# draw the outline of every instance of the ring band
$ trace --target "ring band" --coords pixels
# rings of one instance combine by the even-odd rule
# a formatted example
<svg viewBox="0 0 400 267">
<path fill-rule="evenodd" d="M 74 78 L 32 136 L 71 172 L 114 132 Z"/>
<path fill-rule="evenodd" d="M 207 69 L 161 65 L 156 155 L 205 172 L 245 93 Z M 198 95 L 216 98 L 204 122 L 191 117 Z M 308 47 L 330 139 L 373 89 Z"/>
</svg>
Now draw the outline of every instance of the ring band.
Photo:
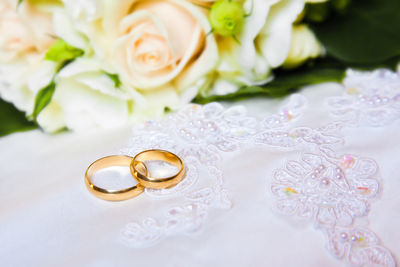
<svg viewBox="0 0 400 267">
<path fill-rule="evenodd" d="M 120 201 L 128 199 L 135 197 L 140 194 L 144 191 L 144 187 L 139 183 L 137 185 L 127 188 L 119 190 L 110 190 L 98 187 L 91 182 L 92 175 L 98 171 L 105 168 L 115 166 L 130 166 L 132 162 L 132 157 L 126 156 L 117 155 L 107 156 L 108 157 L 101 158 L 92 163 L 87 169 L 85 175 L 85 183 L 89 191 L 94 195 L 99 198 L 110 201 Z M 136 161 L 135 164 L 135 168 L 137 168 L 141 171 L 147 174 L 147 168 L 142 162 Z"/>
<path fill-rule="evenodd" d="M 143 151 L 136 155 L 133 159 L 130 165 L 131 174 L 136 178 L 139 183 L 145 187 L 156 189 L 160 189 L 173 187 L 177 184 L 183 179 L 185 174 L 184 170 L 184 166 L 182 160 L 176 155 L 168 151 L 155 149 L 153 150 L 149 150 Z M 158 178 L 152 177 L 147 174 L 145 174 L 136 168 L 140 162 L 150 161 L 148 160 L 159 160 L 164 161 L 171 164 L 175 166 L 179 169 L 178 173 L 172 176 L 163 178 Z"/>
</svg>

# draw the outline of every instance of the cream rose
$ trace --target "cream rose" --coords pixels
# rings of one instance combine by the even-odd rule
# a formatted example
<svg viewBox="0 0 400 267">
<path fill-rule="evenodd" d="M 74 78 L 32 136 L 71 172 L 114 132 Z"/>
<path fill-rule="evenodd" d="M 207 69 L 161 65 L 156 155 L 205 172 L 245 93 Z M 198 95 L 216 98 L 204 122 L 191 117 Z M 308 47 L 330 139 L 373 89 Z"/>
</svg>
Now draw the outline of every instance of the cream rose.
<svg viewBox="0 0 400 267">
<path fill-rule="evenodd" d="M 45 52 L 54 40 L 51 36 L 53 33 L 51 19 L 51 13 L 45 10 L 45 4 L 39 7 L 29 1 L 24 1 L 17 9 L 17 0 L 5 0 L 0 3 L 0 85 L 0 96 L 7 101 L 11 102 L 18 108 L 28 113 L 32 112 L 35 96 L 40 89 L 48 84 L 55 70 L 55 64 L 51 62 L 47 62 L 43 60 Z"/>
<path fill-rule="evenodd" d="M 115 43 L 112 56 L 116 59 L 116 63 L 115 67 L 119 68 L 120 72 L 127 76 L 134 87 L 145 89 L 157 87 L 166 83 L 174 79 L 198 52 L 203 44 L 205 34 L 201 27 L 194 17 L 188 11 L 177 5 L 166 2 L 147 2 L 143 1 L 134 5 L 132 14 L 122 19 L 119 25 L 119 31 L 120 35 Z"/>
<path fill-rule="evenodd" d="M 99 127 L 106 128 L 119 126 L 128 121 L 140 120 L 163 115 L 165 107 L 175 108 L 190 101 L 197 93 L 199 88 L 206 83 L 208 73 L 215 67 L 218 57 L 216 42 L 212 35 L 207 37 L 206 33 L 211 30 L 204 10 L 186 1 L 181 0 L 159 1 L 90 1 L 85 4 L 79 4 L 74 0 L 64 0 L 65 8 L 53 11 L 53 20 L 55 34 L 70 44 L 85 51 L 85 55 L 67 66 L 55 77 L 56 87 L 51 103 L 39 114 L 37 121 L 46 131 L 53 132 L 65 127 L 75 130 L 86 130 Z M 122 82 L 117 87 L 109 75 L 115 75 Z"/>
<path fill-rule="evenodd" d="M 0 3 L 0 62 L 9 62 L 20 56 L 25 56 L 28 54 L 39 54 L 44 52 L 51 44 L 54 39 L 50 36 L 53 32 L 51 28 L 51 18 L 49 14 L 42 12 L 28 1 L 26 3 L 22 3 L 17 10 L 17 0 L 7 0 Z"/>
<path fill-rule="evenodd" d="M 102 18 L 101 23 L 97 21 L 80 20 L 84 34 L 88 36 L 90 43 L 94 50 L 94 57 L 98 58 L 107 72 L 118 74 L 122 83 L 132 90 L 139 92 L 149 101 L 148 106 L 157 107 L 157 114 L 166 106 L 176 108 L 189 101 L 197 94 L 198 90 L 205 82 L 207 74 L 214 69 L 218 60 L 218 52 L 215 40 L 213 35 L 207 35 L 211 30 L 205 10 L 188 1 L 182 0 L 175 0 L 137 1 L 133 0 L 115 1 L 104 0 L 98 3 L 97 10 Z M 143 115 L 148 111 L 142 110 Z"/>
<path fill-rule="evenodd" d="M 110 55 L 114 60 L 114 66 L 123 77 L 123 79 L 130 83 L 133 87 L 145 90 L 156 88 L 170 82 L 185 70 L 196 56 L 201 56 L 206 44 L 206 35 L 208 30 L 210 30 L 207 19 L 198 8 L 184 1 L 137 1 L 132 4 L 130 13 L 121 19 L 118 24 L 118 33 L 119 35 L 113 44 L 113 50 Z M 212 61 L 207 63 L 211 69 L 214 63 Z M 212 42 L 212 38 L 208 38 L 208 43 Z"/>
</svg>

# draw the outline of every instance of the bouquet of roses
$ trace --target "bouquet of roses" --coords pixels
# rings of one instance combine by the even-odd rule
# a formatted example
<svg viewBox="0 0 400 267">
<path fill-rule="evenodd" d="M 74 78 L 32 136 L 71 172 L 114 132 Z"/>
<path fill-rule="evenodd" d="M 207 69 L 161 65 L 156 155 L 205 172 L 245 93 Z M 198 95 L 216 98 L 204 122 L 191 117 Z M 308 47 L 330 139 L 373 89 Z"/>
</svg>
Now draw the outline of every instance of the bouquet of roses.
<svg viewBox="0 0 400 267">
<path fill-rule="evenodd" d="M 55 132 L 63 129 L 82 130 L 98 127 L 116 127 L 127 122 L 159 117 L 192 101 L 200 103 L 223 100 L 234 100 L 252 96 L 280 97 L 308 84 L 329 81 L 341 81 L 347 67 L 372 68 L 379 66 L 396 66 L 400 52 L 400 4 L 398 0 L 232 0 L 57 0 L 0 0 L 0 96 L 6 101 L 0 100 L 0 135 L 39 126 L 47 132 Z"/>
</svg>

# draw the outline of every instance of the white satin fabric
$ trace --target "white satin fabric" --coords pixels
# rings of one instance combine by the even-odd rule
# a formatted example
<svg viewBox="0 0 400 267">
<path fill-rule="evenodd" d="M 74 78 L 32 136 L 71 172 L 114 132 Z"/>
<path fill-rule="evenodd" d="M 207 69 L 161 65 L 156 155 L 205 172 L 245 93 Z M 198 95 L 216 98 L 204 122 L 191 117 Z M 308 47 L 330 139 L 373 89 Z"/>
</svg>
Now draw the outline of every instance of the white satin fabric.
<svg viewBox="0 0 400 267">
<path fill-rule="evenodd" d="M 305 88 L 298 94 L 283 100 L 253 99 L 239 103 L 242 107 L 234 107 L 237 103 L 224 104 L 225 109 L 215 103 L 205 107 L 190 106 L 161 122 L 150 122 L 139 126 L 103 131 L 80 133 L 64 133 L 52 136 L 36 131 L 14 134 L 0 139 L 0 242 L 1 266 L 345 266 L 375 266 L 394 266 L 400 254 L 400 221 L 399 132 L 400 77 L 395 73 L 378 71 L 370 74 L 350 73 L 344 85 L 330 83 Z M 112 154 L 134 154 L 141 149 L 159 147 L 171 150 L 183 158 L 188 171 L 185 180 L 176 188 L 160 191 L 148 190 L 137 198 L 117 203 L 97 199 L 88 192 L 83 181 L 84 172 L 89 164 L 100 157 Z M 341 169 L 347 184 L 334 178 L 336 168 Z M 311 176 L 321 163 L 325 168 L 318 177 Z M 319 164 L 307 163 L 305 159 L 311 159 Z M 338 198 L 327 198 L 331 194 Z"/>
</svg>

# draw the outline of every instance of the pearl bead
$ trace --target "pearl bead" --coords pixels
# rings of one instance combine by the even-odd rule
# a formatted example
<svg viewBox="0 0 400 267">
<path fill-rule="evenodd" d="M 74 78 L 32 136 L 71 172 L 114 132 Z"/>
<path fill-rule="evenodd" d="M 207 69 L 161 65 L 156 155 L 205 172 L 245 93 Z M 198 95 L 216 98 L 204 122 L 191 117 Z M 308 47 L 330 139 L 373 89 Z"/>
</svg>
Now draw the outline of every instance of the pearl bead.
<svg viewBox="0 0 400 267">
<path fill-rule="evenodd" d="M 357 237 L 353 235 L 351 238 L 351 241 L 354 242 L 358 240 L 358 238 Z"/>
<path fill-rule="evenodd" d="M 325 178 L 324 177 L 321 181 L 321 184 L 325 186 L 328 186 L 330 183 L 329 179 Z"/>
<path fill-rule="evenodd" d="M 347 233 L 343 232 L 342 232 L 340 236 L 342 240 L 347 240 L 348 236 Z"/>
</svg>

